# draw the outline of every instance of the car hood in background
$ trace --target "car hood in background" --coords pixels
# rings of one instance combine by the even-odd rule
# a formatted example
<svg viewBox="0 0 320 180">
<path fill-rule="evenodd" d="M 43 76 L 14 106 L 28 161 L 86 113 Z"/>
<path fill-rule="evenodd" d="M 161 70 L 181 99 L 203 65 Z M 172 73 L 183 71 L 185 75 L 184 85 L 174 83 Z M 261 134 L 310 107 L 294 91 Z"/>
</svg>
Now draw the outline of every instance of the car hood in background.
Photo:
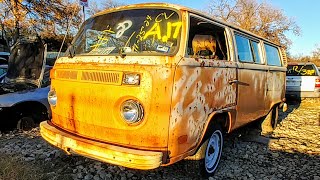
<svg viewBox="0 0 320 180">
<path fill-rule="evenodd" d="M 8 69 L 5 82 L 14 83 L 18 82 L 23 84 L 24 82 L 34 84 L 39 87 L 41 82 L 44 69 L 45 65 L 46 47 L 41 40 L 37 39 L 38 40 L 29 41 L 31 40 L 25 41 L 21 40 L 15 44 L 12 48 L 10 56 L 8 62 Z"/>
<path fill-rule="evenodd" d="M 0 108 L 6 107 L 10 107 L 16 104 L 26 101 L 35 101 L 40 102 L 46 106 L 48 108 L 49 106 L 47 98 L 48 93 L 50 89 L 50 86 L 49 86 L 42 88 L 38 88 L 30 90 L 19 91 L 17 92 L 0 95 Z"/>
</svg>

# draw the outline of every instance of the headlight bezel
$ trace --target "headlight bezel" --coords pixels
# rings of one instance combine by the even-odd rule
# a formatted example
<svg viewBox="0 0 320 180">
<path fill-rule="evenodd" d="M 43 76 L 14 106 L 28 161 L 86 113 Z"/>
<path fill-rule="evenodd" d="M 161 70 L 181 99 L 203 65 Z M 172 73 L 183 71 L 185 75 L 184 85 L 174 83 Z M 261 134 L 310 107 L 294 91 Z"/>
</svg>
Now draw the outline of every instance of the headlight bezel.
<svg viewBox="0 0 320 180">
<path fill-rule="evenodd" d="M 51 89 L 48 93 L 48 98 L 47 98 L 50 105 L 54 107 L 57 105 L 57 98 L 56 91 L 53 89 Z"/>
<path fill-rule="evenodd" d="M 129 100 L 127 100 L 121 103 L 120 108 L 120 115 L 121 117 L 127 124 L 132 125 L 136 125 L 141 123 L 144 117 L 144 109 L 142 105 L 139 101 L 131 99 Z M 131 110 L 129 109 L 125 110 L 125 108 L 131 108 Z M 135 111 L 137 112 L 134 112 Z"/>
</svg>

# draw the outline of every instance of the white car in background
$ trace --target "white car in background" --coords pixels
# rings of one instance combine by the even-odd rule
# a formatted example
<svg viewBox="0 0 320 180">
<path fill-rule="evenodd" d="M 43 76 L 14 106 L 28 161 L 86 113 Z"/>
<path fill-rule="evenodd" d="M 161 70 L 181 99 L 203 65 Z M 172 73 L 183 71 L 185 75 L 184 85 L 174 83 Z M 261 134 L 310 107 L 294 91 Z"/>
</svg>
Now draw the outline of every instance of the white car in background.
<svg viewBox="0 0 320 180">
<path fill-rule="evenodd" d="M 320 75 L 318 67 L 315 64 L 311 63 L 289 63 L 287 68 L 286 85 L 286 96 L 289 97 L 305 98 L 308 97 L 320 97 Z"/>
</svg>

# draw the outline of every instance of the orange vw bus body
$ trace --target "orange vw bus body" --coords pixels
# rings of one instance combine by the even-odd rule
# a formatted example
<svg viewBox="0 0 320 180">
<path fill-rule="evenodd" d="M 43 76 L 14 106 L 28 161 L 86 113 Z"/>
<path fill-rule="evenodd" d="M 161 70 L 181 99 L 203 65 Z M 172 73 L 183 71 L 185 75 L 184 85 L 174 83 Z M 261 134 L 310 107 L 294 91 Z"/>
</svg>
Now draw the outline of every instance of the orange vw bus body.
<svg viewBox="0 0 320 180">
<path fill-rule="evenodd" d="M 218 121 L 226 133 L 260 117 L 267 115 L 273 107 L 281 105 L 285 90 L 285 70 L 278 46 L 252 34 L 208 17 L 198 12 L 176 5 L 155 3 L 131 5 L 104 11 L 87 20 L 82 27 L 68 51 L 69 57 L 62 57 L 57 60 L 51 74 L 51 90 L 48 96 L 52 111 L 52 119 L 40 124 L 41 134 L 45 140 L 69 153 L 75 153 L 110 163 L 138 169 L 152 169 L 162 166 L 168 165 L 195 154 L 206 139 L 209 131 Z M 259 46 L 260 62 L 247 63 L 239 60 L 240 46 L 236 46 L 235 34 L 255 40 Z M 279 60 L 278 64 L 268 64 L 264 43 L 267 43 L 276 54 Z M 217 27 L 208 26 L 209 23 Z"/>
</svg>

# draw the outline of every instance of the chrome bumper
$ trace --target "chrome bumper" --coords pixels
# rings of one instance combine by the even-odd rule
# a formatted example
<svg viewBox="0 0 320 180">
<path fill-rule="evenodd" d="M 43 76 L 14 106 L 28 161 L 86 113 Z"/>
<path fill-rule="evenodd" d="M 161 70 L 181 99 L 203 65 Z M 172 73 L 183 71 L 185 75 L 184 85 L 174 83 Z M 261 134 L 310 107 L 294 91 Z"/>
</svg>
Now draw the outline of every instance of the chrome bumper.
<svg viewBox="0 0 320 180">
<path fill-rule="evenodd" d="M 108 144 L 90 140 L 79 137 L 58 129 L 51 125 L 47 122 L 40 122 L 40 132 L 42 137 L 47 141 L 53 145 L 65 151 L 70 154 L 74 153 L 105 162 L 130 168 L 147 170 L 150 169 L 154 169 L 160 166 L 162 162 L 163 152 L 157 152 L 131 149 Z"/>
</svg>

